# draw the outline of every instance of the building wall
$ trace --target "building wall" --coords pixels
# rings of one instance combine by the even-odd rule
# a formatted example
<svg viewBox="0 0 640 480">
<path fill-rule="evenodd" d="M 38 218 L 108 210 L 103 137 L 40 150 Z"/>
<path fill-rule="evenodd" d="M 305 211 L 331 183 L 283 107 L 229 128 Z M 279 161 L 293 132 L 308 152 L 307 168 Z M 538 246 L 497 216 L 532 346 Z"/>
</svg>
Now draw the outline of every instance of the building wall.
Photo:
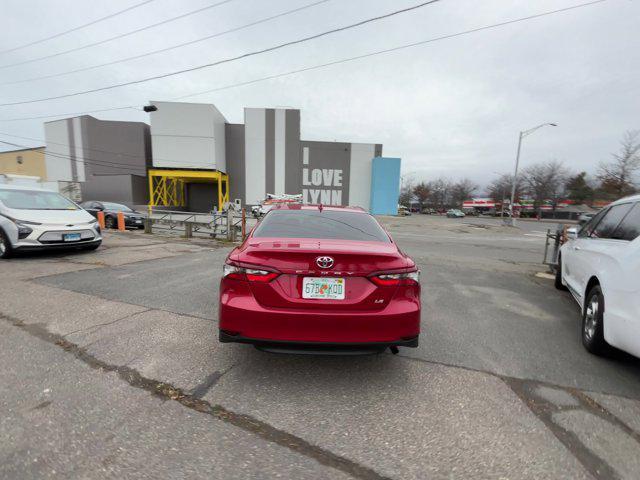
<svg viewBox="0 0 640 480">
<path fill-rule="evenodd" d="M 151 162 L 151 146 L 149 126 L 141 122 L 102 121 L 89 116 L 83 116 L 45 123 L 46 153 L 46 167 L 51 173 L 48 179 L 61 182 L 79 182 L 83 200 L 101 200 L 128 203 L 141 203 L 143 199 L 148 198 L 148 186 L 145 180 L 147 168 Z"/>
<path fill-rule="evenodd" d="M 125 174 L 119 175 L 101 175 L 97 176 L 90 182 L 81 183 L 82 201 L 98 200 L 103 201 L 111 201 L 130 205 L 134 204 L 133 199 L 131 180 L 131 175 Z"/>
<path fill-rule="evenodd" d="M 300 174 L 300 187 L 304 203 L 332 205 L 349 205 L 351 166 L 351 144 L 338 142 L 302 141 L 302 168 Z"/>
<path fill-rule="evenodd" d="M 46 176 L 45 147 L 37 147 L 39 148 L 17 150 L 5 152 L 0 152 L 0 174 L 14 174 L 40 177 L 43 182 L 47 180 Z"/>
<path fill-rule="evenodd" d="M 244 196 L 246 204 L 257 204 L 265 198 L 266 194 L 266 161 L 267 155 L 266 151 L 267 123 L 266 115 L 267 109 L 250 108 L 246 108 L 244 117 L 245 121 L 245 166 L 244 170 L 245 188 Z"/>
<path fill-rule="evenodd" d="M 401 158 L 375 157 L 372 162 L 371 179 L 371 191 L 370 211 L 372 214 L 383 215 L 397 215 L 400 179 Z"/>
<path fill-rule="evenodd" d="M 192 183 L 187 185 L 186 194 L 187 211 L 196 212 L 210 212 L 216 207 L 218 202 L 217 189 L 217 184 L 213 183 Z"/>
<path fill-rule="evenodd" d="M 151 134 L 153 154 L 153 166 L 159 168 L 167 168 L 180 169 L 186 168 L 201 169 L 213 169 L 226 172 L 225 124 L 226 120 L 213 104 L 205 104 L 170 102 L 154 102 L 150 104 L 157 106 L 157 111 L 150 113 L 151 125 Z"/>
<path fill-rule="evenodd" d="M 114 175 L 127 174 L 146 176 L 147 167 L 151 166 L 151 153 L 150 130 L 149 126 L 142 122 L 102 121 L 88 116 L 83 118 L 81 137 L 85 154 L 85 176 L 110 174 Z M 91 177 L 86 179 L 91 182 Z"/>
<path fill-rule="evenodd" d="M 246 205 L 257 205 L 270 193 L 302 194 L 304 203 L 321 203 L 329 205 L 356 205 L 368 209 L 370 204 L 371 162 L 376 155 L 381 155 L 382 144 L 356 144 L 340 142 L 300 141 L 300 110 L 290 109 L 245 108 L 245 125 L 226 125 L 227 171 L 230 178 L 230 200 L 239 199 Z"/>
<path fill-rule="evenodd" d="M 229 176 L 229 183 L 230 193 L 229 198 L 232 202 L 236 199 L 240 199 L 245 205 L 245 178 L 244 174 L 245 166 L 245 128 L 243 124 L 226 124 L 226 143 L 227 165 L 227 172 Z"/>
<path fill-rule="evenodd" d="M 301 153 L 300 134 L 300 110 L 287 109 L 245 108 L 244 149 L 241 156 L 239 146 L 228 144 L 228 169 L 230 176 L 232 198 L 241 198 L 246 205 L 259 204 L 265 198 L 267 193 L 284 194 L 300 194 Z M 234 177 L 244 180 L 234 186 Z M 238 162 L 232 166 L 231 162 Z"/>
<path fill-rule="evenodd" d="M 377 152 L 382 152 L 382 145 L 377 144 L 301 141 L 303 154 L 301 175 L 302 179 L 301 191 L 304 203 L 319 203 L 342 206 L 359 206 L 368 211 L 370 205 L 371 167 L 373 159 Z"/>
<path fill-rule="evenodd" d="M 47 173 L 49 181 L 79 181 L 76 167 L 78 161 L 78 157 L 83 157 L 82 144 L 76 146 L 74 142 L 69 141 L 70 135 L 70 131 L 73 132 L 73 118 L 44 123 L 45 139 L 47 145 L 45 159 Z"/>
<path fill-rule="evenodd" d="M 370 207 L 372 163 L 372 159 L 376 156 L 376 145 L 370 144 L 352 144 L 350 162 L 349 204 L 355 206 L 359 206 L 368 211 Z"/>
</svg>

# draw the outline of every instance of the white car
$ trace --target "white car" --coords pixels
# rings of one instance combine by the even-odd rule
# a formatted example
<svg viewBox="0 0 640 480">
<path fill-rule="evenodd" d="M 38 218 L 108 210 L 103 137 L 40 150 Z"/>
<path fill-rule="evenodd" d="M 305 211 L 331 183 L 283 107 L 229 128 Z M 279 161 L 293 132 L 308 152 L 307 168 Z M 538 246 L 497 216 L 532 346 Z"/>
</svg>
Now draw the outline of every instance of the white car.
<svg viewBox="0 0 640 480">
<path fill-rule="evenodd" d="M 95 249 L 102 243 L 101 231 L 96 219 L 88 212 L 58 193 L 31 187 L 0 185 L 0 258 L 7 258 L 15 251 L 38 250 L 65 247 L 73 247 L 83 249 Z"/>
<path fill-rule="evenodd" d="M 616 201 L 601 211 L 582 227 L 575 227 L 568 230 L 569 240 L 561 247 L 556 277 L 556 288 L 568 289 L 582 309 L 582 343 L 588 351 L 595 354 L 606 354 L 610 345 L 640 358 L 640 194 Z"/>
</svg>

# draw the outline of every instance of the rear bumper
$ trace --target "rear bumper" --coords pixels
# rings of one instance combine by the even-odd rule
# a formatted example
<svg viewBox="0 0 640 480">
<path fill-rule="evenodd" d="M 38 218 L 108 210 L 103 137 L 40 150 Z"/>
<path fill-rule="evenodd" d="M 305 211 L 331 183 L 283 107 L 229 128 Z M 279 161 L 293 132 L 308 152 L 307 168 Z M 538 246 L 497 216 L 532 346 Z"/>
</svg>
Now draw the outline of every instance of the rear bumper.
<svg viewBox="0 0 640 480">
<path fill-rule="evenodd" d="M 140 218 L 140 222 L 136 221 L 139 219 L 135 218 L 125 218 L 125 227 L 128 228 L 144 228 L 144 218 Z"/>
<path fill-rule="evenodd" d="M 242 282 L 236 282 L 235 288 L 223 289 L 219 309 L 219 327 L 222 332 L 220 339 L 224 342 L 293 344 L 312 345 L 324 344 L 326 346 L 373 345 L 383 348 L 390 346 L 417 346 L 417 338 L 420 333 L 420 298 L 396 298 L 383 309 L 375 311 L 324 311 L 320 309 L 299 310 L 276 308 L 267 308 L 259 304 L 251 294 L 244 294 Z"/>
<path fill-rule="evenodd" d="M 277 341 L 266 339 L 251 338 L 230 334 L 220 329 L 219 334 L 219 339 L 221 343 L 238 343 L 251 344 L 262 350 L 278 353 L 326 354 L 356 355 L 361 354 L 378 353 L 391 346 L 417 348 L 419 343 L 419 336 L 408 339 L 390 342 L 343 343 L 319 342 L 303 342 Z"/>
</svg>

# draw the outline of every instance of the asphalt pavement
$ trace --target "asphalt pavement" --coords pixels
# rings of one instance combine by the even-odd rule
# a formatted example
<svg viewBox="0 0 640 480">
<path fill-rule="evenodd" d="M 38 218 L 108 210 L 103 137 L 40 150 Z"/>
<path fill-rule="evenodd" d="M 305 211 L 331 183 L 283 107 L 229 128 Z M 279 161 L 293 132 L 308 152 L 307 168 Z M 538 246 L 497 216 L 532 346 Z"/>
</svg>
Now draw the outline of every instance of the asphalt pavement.
<svg viewBox="0 0 640 480">
<path fill-rule="evenodd" d="M 640 361 L 622 354 L 606 359 L 590 356 L 580 345 L 578 308 L 566 293 L 554 290 L 551 279 L 540 277 L 545 228 L 510 228 L 497 223 L 417 216 L 380 219 L 402 248 L 416 260 L 422 271 L 423 321 L 420 348 L 356 358 L 270 355 L 244 345 L 219 344 L 216 338 L 217 288 L 228 244 L 170 239 L 133 232 L 107 234 L 104 246 L 93 253 L 34 255 L 0 263 L 0 409 L 0 478 L 148 478 L 188 476 L 194 478 L 637 478 L 640 474 Z"/>
</svg>

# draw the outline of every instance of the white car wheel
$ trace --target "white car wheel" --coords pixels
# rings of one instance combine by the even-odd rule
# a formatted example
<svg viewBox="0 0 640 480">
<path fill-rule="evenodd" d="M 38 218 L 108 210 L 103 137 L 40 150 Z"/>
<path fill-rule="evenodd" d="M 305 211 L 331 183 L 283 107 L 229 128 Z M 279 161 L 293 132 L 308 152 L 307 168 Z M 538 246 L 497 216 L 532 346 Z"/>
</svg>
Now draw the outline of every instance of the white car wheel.
<svg viewBox="0 0 640 480">
<path fill-rule="evenodd" d="M 0 230 L 0 258 L 6 258 L 10 257 L 12 253 L 12 249 L 11 244 L 8 238 L 4 232 L 4 231 Z"/>
</svg>

